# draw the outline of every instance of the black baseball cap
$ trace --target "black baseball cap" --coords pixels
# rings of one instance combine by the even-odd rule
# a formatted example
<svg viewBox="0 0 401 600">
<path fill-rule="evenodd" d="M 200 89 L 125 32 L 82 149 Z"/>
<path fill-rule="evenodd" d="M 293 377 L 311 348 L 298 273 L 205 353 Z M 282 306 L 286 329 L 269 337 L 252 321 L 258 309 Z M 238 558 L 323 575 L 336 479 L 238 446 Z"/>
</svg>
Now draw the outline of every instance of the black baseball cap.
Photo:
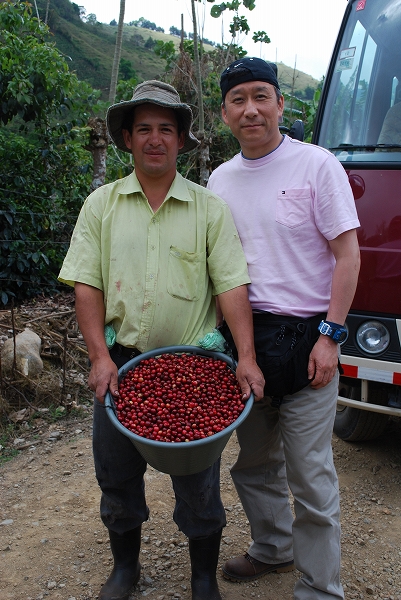
<svg viewBox="0 0 401 600">
<path fill-rule="evenodd" d="M 262 59 L 255 57 L 245 57 L 231 63 L 223 72 L 220 79 L 220 85 L 223 102 L 228 91 L 239 84 L 250 81 L 261 81 L 269 83 L 278 89 L 280 89 L 277 78 L 277 65 L 274 63 L 269 63 Z"/>
</svg>

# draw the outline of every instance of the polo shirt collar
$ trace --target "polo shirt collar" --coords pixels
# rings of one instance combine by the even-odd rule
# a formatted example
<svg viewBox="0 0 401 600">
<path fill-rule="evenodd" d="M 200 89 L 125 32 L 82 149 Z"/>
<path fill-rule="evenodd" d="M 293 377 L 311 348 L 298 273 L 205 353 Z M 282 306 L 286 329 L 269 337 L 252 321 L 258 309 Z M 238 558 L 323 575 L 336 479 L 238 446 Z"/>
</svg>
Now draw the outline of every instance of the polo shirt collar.
<svg viewBox="0 0 401 600">
<path fill-rule="evenodd" d="M 190 202 L 192 201 L 186 181 L 182 175 L 176 172 L 176 175 L 167 194 L 166 199 L 172 197 L 178 200 Z M 134 170 L 125 180 L 122 184 L 120 191 L 121 194 L 125 194 L 140 193 L 144 195 L 141 185 Z"/>
</svg>

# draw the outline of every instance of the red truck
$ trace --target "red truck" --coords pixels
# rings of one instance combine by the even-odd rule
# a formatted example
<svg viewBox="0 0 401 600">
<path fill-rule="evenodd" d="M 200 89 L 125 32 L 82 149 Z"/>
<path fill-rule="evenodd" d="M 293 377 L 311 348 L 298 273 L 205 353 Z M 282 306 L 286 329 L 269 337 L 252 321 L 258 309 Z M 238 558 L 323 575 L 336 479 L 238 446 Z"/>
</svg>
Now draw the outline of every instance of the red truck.
<svg viewBox="0 0 401 600">
<path fill-rule="evenodd" d="M 341 357 L 344 373 L 341 379 L 334 432 L 344 440 L 357 441 L 375 438 L 383 432 L 390 417 L 401 417 L 401 126 L 401 0 L 349 0 L 324 83 L 318 108 L 312 142 L 330 150 L 342 164 L 349 178 L 355 199 L 361 225 L 358 232 L 361 255 L 361 269 L 356 295 L 346 322 L 348 335 L 341 348 Z"/>
</svg>

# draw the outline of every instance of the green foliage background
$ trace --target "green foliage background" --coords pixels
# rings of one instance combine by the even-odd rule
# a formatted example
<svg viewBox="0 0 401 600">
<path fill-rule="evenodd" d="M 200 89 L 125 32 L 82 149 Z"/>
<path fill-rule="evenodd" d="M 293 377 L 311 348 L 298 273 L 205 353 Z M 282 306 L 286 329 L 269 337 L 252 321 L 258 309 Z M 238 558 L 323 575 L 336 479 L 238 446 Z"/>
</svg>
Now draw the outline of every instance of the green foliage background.
<svg viewBox="0 0 401 600">
<path fill-rule="evenodd" d="M 98 96 L 87 84 L 79 81 L 74 73 L 70 71 L 64 58 L 49 39 L 48 28 L 32 16 L 31 6 L 27 3 L 9 0 L 0 3 L 0 115 L 3 125 L 0 129 L 0 255 L 1 302 L 6 305 L 12 298 L 19 300 L 42 293 L 54 291 L 57 287 L 56 278 L 77 214 L 88 191 L 91 179 L 91 156 L 82 148 L 86 137 L 85 125 L 90 113 L 90 107 L 96 108 Z"/>
</svg>

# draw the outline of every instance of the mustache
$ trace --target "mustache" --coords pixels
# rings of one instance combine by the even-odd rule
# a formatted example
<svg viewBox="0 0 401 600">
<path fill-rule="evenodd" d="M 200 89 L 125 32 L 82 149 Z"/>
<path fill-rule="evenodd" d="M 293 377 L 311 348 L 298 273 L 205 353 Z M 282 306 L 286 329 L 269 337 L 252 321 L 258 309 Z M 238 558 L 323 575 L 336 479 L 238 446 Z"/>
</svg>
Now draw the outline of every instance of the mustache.
<svg viewBox="0 0 401 600">
<path fill-rule="evenodd" d="M 164 147 L 160 145 L 161 146 L 153 147 L 154 146 L 150 147 L 148 146 L 144 148 L 144 153 L 152 155 L 152 154 L 156 155 L 161 154 L 166 154 L 166 151 Z"/>
</svg>

